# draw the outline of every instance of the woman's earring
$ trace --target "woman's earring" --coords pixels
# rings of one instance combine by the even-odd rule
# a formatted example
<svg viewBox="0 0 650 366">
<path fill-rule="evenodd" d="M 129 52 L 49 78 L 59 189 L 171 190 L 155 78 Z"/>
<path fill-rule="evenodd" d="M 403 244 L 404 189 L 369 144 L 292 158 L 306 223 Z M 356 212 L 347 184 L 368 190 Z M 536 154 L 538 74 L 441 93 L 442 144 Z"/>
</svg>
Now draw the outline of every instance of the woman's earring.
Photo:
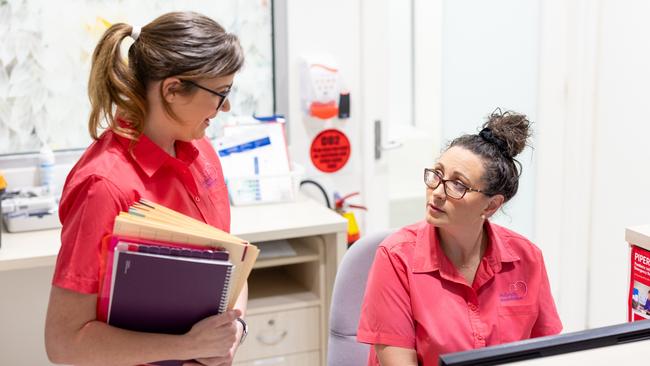
<svg viewBox="0 0 650 366">
<path fill-rule="evenodd" d="M 481 214 L 481 218 L 485 220 L 486 218 L 485 214 Z"/>
</svg>

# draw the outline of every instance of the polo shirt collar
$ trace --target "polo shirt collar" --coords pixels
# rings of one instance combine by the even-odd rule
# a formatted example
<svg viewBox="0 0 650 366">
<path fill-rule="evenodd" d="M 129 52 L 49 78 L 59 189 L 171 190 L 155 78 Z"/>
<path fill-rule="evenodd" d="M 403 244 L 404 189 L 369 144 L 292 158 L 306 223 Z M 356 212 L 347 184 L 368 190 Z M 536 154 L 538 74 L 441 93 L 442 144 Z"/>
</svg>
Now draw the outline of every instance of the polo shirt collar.
<svg viewBox="0 0 650 366">
<path fill-rule="evenodd" d="M 414 261 L 412 269 L 412 273 L 424 273 L 438 271 L 449 262 L 441 248 L 436 232 L 437 228 L 424 221 L 418 227 L 415 246 L 414 257 Z M 514 252 L 508 242 L 508 238 L 495 233 L 495 226 L 486 220 L 484 224 L 487 230 L 488 238 L 488 246 L 483 256 L 497 274 L 502 268 L 502 263 L 518 261 L 520 258 Z"/>
<path fill-rule="evenodd" d="M 140 168 L 146 173 L 148 177 L 152 177 L 164 164 L 179 164 L 189 165 L 195 160 L 198 155 L 198 149 L 190 142 L 176 141 L 175 146 L 177 158 L 175 158 L 170 155 L 161 148 L 145 135 L 141 134 L 136 142 L 112 132 L 116 139 L 127 149 L 131 149 L 131 155 Z"/>
</svg>

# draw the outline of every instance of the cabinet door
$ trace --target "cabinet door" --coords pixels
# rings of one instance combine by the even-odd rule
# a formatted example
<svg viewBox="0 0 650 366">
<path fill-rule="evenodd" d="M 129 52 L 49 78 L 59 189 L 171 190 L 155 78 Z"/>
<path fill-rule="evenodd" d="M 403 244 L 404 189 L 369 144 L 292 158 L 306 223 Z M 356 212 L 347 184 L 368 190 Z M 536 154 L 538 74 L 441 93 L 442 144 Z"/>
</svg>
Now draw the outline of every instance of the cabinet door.
<svg viewBox="0 0 650 366">
<path fill-rule="evenodd" d="M 320 350 L 320 307 L 308 307 L 299 309 L 248 316 L 246 320 L 249 325 L 249 334 L 246 340 L 237 352 L 235 361 L 238 362 L 291 354 L 302 352 Z"/>
<path fill-rule="evenodd" d="M 320 359 L 320 353 L 317 351 L 285 356 L 279 356 L 240 363 L 236 363 L 232 366 L 307 366 L 305 365 L 314 366 L 319 365 Z"/>
</svg>

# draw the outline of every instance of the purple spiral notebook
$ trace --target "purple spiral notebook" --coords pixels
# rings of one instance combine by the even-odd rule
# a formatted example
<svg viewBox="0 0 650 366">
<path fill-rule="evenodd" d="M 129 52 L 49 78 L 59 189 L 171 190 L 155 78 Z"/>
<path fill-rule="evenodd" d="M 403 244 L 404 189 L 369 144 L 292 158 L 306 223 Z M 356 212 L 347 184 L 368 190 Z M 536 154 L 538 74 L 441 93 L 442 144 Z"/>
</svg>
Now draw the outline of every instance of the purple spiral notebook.
<svg viewBox="0 0 650 366">
<path fill-rule="evenodd" d="M 163 247 L 120 243 L 116 246 L 109 304 L 108 324 L 121 328 L 135 331 L 172 334 L 184 334 L 197 322 L 209 316 L 219 314 L 226 310 L 231 274 L 233 266 L 228 260 L 228 253 L 210 250 L 174 249 Z M 152 363 L 156 365 L 182 365 L 182 360 L 169 360 Z"/>
</svg>

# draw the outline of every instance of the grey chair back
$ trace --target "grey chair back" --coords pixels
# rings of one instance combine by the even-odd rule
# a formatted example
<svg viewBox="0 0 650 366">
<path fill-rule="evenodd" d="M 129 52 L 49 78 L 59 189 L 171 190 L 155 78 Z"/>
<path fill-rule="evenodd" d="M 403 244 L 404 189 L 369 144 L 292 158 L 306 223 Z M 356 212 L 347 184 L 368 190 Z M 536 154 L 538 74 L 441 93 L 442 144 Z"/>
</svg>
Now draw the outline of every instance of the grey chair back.
<svg viewBox="0 0 650 366">
<path fill-rule="evenodd" d="M 338 269 L 334 285 L 330 310 L 328 351 L 327 366 L 352 366 L 367 365 L 370 345 L 356 342 L 356 337 L 362 303 L 365 291 L 369 269 L 372 265 L 377 247 L 388 236 L 396 230 L 385 230 L 364 236 L 353 244 L 345 254 Z"/>
</svg>

